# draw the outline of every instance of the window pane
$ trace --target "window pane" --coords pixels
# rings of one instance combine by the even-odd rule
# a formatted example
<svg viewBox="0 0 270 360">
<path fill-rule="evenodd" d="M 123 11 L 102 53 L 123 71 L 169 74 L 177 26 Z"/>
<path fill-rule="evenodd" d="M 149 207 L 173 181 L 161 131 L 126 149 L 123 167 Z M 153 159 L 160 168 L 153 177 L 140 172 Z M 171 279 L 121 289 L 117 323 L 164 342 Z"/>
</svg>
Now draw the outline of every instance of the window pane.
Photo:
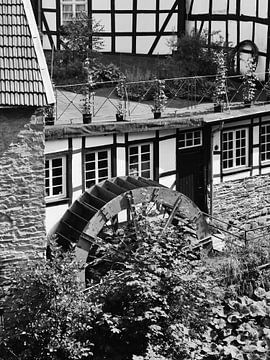
<svg viewBox="0 0 270 360">
<path fill-rule="evenodd" d="M 130 155 L 137 154 L 138 154 L 138 147 L 130 147 L 129 150 Z"/>
<path fill-rule="evenodd" d="M 62 158 L 56 158 L 58 159 L 53 159 L 52 162 L 52 167 L 55 168 L 53 167 L 58 167 L 62 166 Z"/>
<path fill-rule="evenodd" d="M 107 159 L 108 157 L 108 152 L 106 151 L 100 151 L 102 152 L 98 152 L 98 158 L 99 160 L 103 159 Z"/>
<path fill-rule="evenodd" d="M 141 153 L 145 153 L 150 151 L 150 145 L 142 145 L 141 149 Z"/>
<path fill-rule="evenodd" d="M 94 161 L 95 159 L 95 153 L 87 153 L 85 157 L 87 163 L 89 161 Z"/>
</svg>

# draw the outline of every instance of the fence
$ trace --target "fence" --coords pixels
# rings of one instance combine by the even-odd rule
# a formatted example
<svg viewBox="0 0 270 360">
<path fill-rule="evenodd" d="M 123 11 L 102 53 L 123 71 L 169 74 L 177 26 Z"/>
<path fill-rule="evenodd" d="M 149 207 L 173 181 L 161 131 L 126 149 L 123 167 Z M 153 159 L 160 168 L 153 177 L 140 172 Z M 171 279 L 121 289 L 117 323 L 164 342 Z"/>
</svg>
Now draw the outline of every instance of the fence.
<svg viewBox="0 0 270 360">
<path fill-rule="evenodd" d="M 140 119 L 152 119 L 157 100 L 162 102 L 162 117 L 182 116 L 192 114 L 199 112 L 213 112 L 213 96 L 215 89 L 215 76 L 196 76 L 194 77 L 187 77 L 135 82 L 124 82 L 124 93 L 122 88 L 119 95 L 119 83 L 113 82 L 73 84 L 69 85 L 61 85 L 55 86 L 56 99 L 55 114 L 56 124 L 69 123 L 82 123 L 83 113 L 87 112 L 92 114 L 92 121 L 116 121 L 116 113 L 123 114 L 125 120 L 132 121 Z M 242 106 L 244 86 L 242 80 L 244 76 L 227 76 L 226 80 L 225 111 L 229 111 Z M 255 96 L 253 101 L 254 105 L 267 102 L 270 98 L 270 81 L 264 83 L 256 79 L 256 85 Z M 157 84 L 162 83 L 164 94 L 167 98 L 160 99 L 160 92 L 157 94 Z"/>
</svg>

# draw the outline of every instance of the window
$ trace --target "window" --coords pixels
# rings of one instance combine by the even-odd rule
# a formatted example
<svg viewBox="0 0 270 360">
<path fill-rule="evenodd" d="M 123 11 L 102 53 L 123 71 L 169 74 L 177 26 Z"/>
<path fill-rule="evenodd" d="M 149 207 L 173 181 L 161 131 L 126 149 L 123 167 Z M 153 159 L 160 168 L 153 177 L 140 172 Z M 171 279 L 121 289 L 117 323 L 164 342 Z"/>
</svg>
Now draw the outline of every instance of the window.
<svg viewBox="0 0 270 360">
<path fill-rule="evenodd" d="M 202 144 L 202 131 L 200 130 L 196 130 L 194 131 L 184 132 L 179 134 L 179 139 L 178 144 L 179 148 L 187 148 L 197 146 L 201 146 Z"/>
<path fill-rule="evenodd" d="M 248 143 L 247 145 L 248 137 L 248 129 L 238 129 L 236 130 L 224 131 L 222 135 L 222 165 L 223 169 L 228 169 L 246 166 L 248 165 Z"/>
<path fill-rule="evenodd" d="M 261 161 L 269 161 L 270 159 L 270 126 L 269 124 L 267 125 L 262 125 L 261 130 L 261 136 L 260 140 L 261 148 Z"/>
<path fill-rule="evenodd" d="M 62 22 L 63 24 L 71 20 L 76 17 L 82 12 L 86 12 L 87 10 L 87 0 L 62 0 Z"/>
<path fill-rule="evenodd" d="M 58 157 L 46 159 L 45 164 L 45 184 L 46 200 L 55 199 L 60 199 L 65 198 L 67 194 L 66 187 L 66 157 Z"/>
<path fill-rule="evenodd" d="M 129 175 L 137 176 L 141 176 L 147 178 L 152 178 L 153 176 L 152 157 L 152 144 L 141 144 L 143 145 L 138 145 L 130 146 L 128 150 L 128 171 Z"/>
<path fill-rule="evenodd" d="M 85 188 L 89 188 L 93 185 L 111 177 L 111 165 L 110 167 L 111 159 L 111 155 L 109 150 L 102 150 L 98 151 L 89 152 L 85 154 Z"/>
</svg>

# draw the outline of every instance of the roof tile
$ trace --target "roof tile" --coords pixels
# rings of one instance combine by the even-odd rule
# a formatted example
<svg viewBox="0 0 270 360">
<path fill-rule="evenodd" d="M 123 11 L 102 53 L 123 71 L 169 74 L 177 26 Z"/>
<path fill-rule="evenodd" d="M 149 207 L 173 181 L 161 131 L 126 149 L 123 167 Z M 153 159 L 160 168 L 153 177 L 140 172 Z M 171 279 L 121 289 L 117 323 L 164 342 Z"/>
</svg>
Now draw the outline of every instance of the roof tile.
<svg viewBox="0 0 270 360">
<path fill-rule="evenodd" d="M 0 0 L 0 106 L 8 106 L 12 105 L 19 106 L 43 106 L 47 104 L 45 88 L 34 45 L 23 2 L 23 0 Z"/>
</svg>

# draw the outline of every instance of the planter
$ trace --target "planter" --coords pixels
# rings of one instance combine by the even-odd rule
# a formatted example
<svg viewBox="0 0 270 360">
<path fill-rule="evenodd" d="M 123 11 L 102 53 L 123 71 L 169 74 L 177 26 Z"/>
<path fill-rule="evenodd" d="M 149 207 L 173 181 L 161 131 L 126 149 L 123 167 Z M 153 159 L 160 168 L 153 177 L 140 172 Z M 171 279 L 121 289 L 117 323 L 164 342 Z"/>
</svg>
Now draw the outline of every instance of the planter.
<svg viewBox="0 0 270 360">
<path fill-rule="evenodd" d="M 84 124 L 88 124 L 92 122 L 92 114 L 83 114 L 83 122 Z"/>
<path fill-rule="evenodd" d="M 223 104 L 214 104 L 214 112 L 223 112 L 224 108 Z"/>
<path fill-rule="evenodd" d="M 244 107 L 248 107 L 247 108 L 251 107 L 251 101 L 247 101 L 249 100 L 245 101 L 244 102 Z"/>
<path fill-rule="evenodd" d="M 124 117 L 123 114 L 116 114 L 116 121 L 124 121 Z"/>
<path fill-rule="evenodd" d="M 159 119 L 161 116 L 161 112 L 154 112 L 154 119 Z"/>
<path fill-rule="evenodd" d="M 51 116 L 47 117 L 49 116 L 45 117 L 45 124 L 46 126 L 50 126 L 54 125 L 54 120 L 55 120 L 53 116 Z"/>
</svg>

